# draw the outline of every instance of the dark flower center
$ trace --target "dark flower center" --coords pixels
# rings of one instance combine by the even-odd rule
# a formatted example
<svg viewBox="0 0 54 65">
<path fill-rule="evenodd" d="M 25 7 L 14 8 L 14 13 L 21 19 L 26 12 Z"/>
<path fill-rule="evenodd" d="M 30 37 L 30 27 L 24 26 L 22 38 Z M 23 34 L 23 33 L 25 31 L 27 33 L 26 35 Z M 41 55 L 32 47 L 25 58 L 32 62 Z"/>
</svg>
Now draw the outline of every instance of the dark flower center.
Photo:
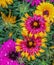
<svg viewBox="0 0 54 65">
<path fill-rule="evenodd" d="M 40 27 L 39 21 L 35 21 L 31 23 L 31 27 L 35 29 Z"/>
<path fill-rule="evenodd" d="M 46 10 L 44 12 L 43 10 L 43 15 L 45 15 L 49 16 L 49 12 L 50 11 Z"/>
<path fill-rule="evenodd" d="M 16 52 L 13 52 L 9 53 L 9 58 L 13 60 L 16 60 L 18 56 L 18 53 Z"/>
<path fill-rule="evenodd" d="M 33 40 L 29 40 L 28 42 L 27 40 L 27 47 L 30 48 L 35 47 L 35 44 Z"/>
</svg>

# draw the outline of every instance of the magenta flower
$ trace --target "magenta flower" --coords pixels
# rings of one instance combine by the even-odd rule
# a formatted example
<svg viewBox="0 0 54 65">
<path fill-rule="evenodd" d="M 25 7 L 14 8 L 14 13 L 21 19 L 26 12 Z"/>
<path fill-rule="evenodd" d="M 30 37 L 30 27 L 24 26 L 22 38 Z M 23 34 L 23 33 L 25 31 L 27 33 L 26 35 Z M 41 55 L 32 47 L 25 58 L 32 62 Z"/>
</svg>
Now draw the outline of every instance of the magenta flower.
<svg viewBox="0 0 54 65">
<path fill-rule="evenodd" d="M 40 4 L 40 2 L 46 1 L 44 0 L 26 0 L 27 2 L 31 2 L 31 6 L 37 5 L 36 6 Z"/>
<path fill-rule="evenodd" d="M 35 54 L 40 54 L 40 50 L 43 48 L 41 48 L 42 44 L 42 38 L 41 37 L 37 37 L 35 40 L 34 36 L 32 37 L 26 37 L 28 36 L 24 37 L 24 40 L 20 40 L 19 38 L 19 42 L 21 43 L 15 43 L 17 44 L 16 48 L 17 52 L 18 50 L 22 52 L 21 54 L 23 58 L 24 57 L 25 57 L 29 60 L 30 57 L 33 61 L 35 58 Z"/>
<path fill-rule="evenodd" d="M 22 42 L 21 41 L 20 47 L 23 47 L 21 48 L 24 52 L 28 52 L 30 56 L 31 54 L 34 55 L 34 53 L 38 52 L 40 50 L 41 42 L 41 37 L 37 37 L 36 39 L 33 37 L 30 38 L 26 37 L 25 38 Z"/>
<path fill-rule="evenodd" d="M 51 0 L 49 1 L 54 3 L 54 0 Z"/>
<path fill-rule="evenodd" d="M 42 17 L 38 15 L 34 15 L 33 17 L 30 17 L 26 20 L 25 25 L 26 29 L 33 34 L 40 33 L 38 32 L 43 32 L 47 29 L 46 28 L 45 24 L 46 22 L 43 17 Z"/>
<path fill-rule="evenodd" d="M 10 39 L 11 40 L 7 40 L 9 41 L 3 43 L 2 47 L 0 49 L 0 65 L 20 65 L 17 59 L 19 56 L 19 52 L 18 54 L 15 50 L 15 42 L 14 41 Z M 24 65 L 23 63 L 22 65 Z"/>
</svg>

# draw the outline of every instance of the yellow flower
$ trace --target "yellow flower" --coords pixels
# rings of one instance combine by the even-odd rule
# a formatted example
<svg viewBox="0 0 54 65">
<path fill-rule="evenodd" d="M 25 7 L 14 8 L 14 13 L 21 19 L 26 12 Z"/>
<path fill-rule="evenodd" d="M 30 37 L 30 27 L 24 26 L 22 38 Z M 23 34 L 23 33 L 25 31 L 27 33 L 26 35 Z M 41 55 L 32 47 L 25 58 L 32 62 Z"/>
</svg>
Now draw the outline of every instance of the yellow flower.
<svg viewBox="0 0 54 65">
<path fill-rule="evenodd" d="M 10 11 L 8 16 L 7 16 L 2 12 L 1 11 L 2 18 L 5 23 L 13 23 L 11 24 L 16 23 L 16 16 L 11 16 L 11 11 Z"/>
<path fill-rule="evenodd" d="M 43 2 L 42 4 L 41 2 L 39 6 L 38 6 L 36 11 L 34 12 L 37 14 L 39 14 L 45 17 L 45 19 L 49 20 L 49 21 L 53 19 L 54 15 L 54 8 L 53 4 L 47 2 Z"/>
<path fill-rule="evenodd" d="M 9 5 L 13 3 L 13 0 L 0 0 L 0 6 L 4 7 L 2 8 L 7 8 L 8 7 L 8 3 Z"/>
</svg>

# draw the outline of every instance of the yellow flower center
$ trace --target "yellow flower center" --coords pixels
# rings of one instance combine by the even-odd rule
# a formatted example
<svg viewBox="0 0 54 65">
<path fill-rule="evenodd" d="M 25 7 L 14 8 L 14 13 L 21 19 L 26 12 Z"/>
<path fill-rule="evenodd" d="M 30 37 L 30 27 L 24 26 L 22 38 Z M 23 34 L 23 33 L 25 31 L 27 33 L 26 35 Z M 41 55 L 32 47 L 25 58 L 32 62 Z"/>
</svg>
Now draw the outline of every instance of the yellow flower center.
<svg viewBox="0 0 54 65">
<path fill-rule="evenodd" d="M 31 27 L 35 29 L 40 27 L 40 25 L 38 21 L 34 21 L 31 26 L 33 26 Z"/>
<path fill-rule="evenodd" d="M 34 21 L 33 26 L 37 27 L 35 26 L 38 26 L 38 24 L 39 23 L 35 22 Z"/>
<path fill-rule="evenodd" d="M 31 46 L 33 45 L 33 42 L 29 42 L 28 45 Z"/>
<path fill-rule="evenodd" d="M 27 47 L 30 48 L 35 47 L 35 43 L 32 41 L 28 41 L 27 43 Z"/>
</svg>

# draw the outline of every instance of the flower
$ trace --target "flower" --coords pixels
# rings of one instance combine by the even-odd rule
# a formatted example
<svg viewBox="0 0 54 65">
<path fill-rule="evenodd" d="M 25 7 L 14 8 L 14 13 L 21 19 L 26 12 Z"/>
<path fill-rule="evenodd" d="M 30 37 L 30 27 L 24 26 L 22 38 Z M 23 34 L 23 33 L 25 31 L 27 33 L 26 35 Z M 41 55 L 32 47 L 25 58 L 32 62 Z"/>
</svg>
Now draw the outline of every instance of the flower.
<svg viewBox="0 0 54 65">
<path fill-rule="evenodd" d="M 12 23 L 12 24 L 16 23 L 16 16 L 11 16 L 11 11 L 9 11 L 9 15 L 7 16 L 2 12 L 1 11 L 2 18 L 5 23 Z"/>
<path fill-rule="evenodd" d="M 44 50 L 40 47 L 45 47 L 46 49 L 45 45 L 46 46 L 45 42 L 48 41 L 44 38 L 38 37 L 36 39 L 33 37 L 24 37 L 24 39 L 23 40 L 19 39 L 16 40 L 16 50 L 17 52 L 21 51 L 21 53 L 22 57 L 26 57 L 30 62 L 30 59 L 35 60 L 35 55 L 38 56 L 40 56 L 40 52 L 45 52 L 45 50 Z M 43 43 L 44 45 L 45 46 L 42 45 Z"/>
<path fill-rule="evenodd" d="M 45 36 L 46 35 L 46 32 L 49 32 L 50 31 L 50 23 L 46 21 L 41 15 L 37 15 L 35 14 L 33 16 L 29 16 L 26 12 L 25 17 L 22 17 L 22 20 L 25 21 L 20 24 L 22 26 L 22 33 L 23 35 L 28 35 L 29 32 L 32 35 L 38 36 L 39 35 L 40 36 L 41 35 L 41 36 Z M 26 18 L 25 18 L 26 17 Z"/>
<path fill-rule="evenodd" d="M 9 5 L 13 3 L 13 0 L 0 0 L 0 6 L 4 7 L 2 8 L 7 8 L 8 7 L 8 3 Z"/>
<path fill-rule="evenodd" d="M 17 57 L 18 59 L 20 55 L 18 55 L 20 54 L 16 52 L 15 47 L 15 42 L 13 40 L 9 39 L 8 41 L 4 42 L 1 48 L 0 49 L 0 65 L 20 65 L 17 59 Z"/>
<path fill-rule="evenodd" d="M 36 14 L 40 14 L 40 15 L 44 16 L 47 21 L 49 20 L 50 21 L 53 19 L 54 15 L 53 11 L 54 13 L 54 8 L 53 4 L 46 2 L 42 2 L 44 3 L 39 3 L 41 4 L 37 6 L 37 10 L 35 12 Z"/>
<path fill-rule="evenodd" d="M 54 0 L 51 0 L 49 1 L 54 3 Z"/>
<path fill-rule="evenodd" d="M 26 1 L 31 3 L 31 6 L 37 5 L 36 6 L 40 4 L 40 2 L 46 1 L 44 0 L 26 0 Z"/>
</svg>

